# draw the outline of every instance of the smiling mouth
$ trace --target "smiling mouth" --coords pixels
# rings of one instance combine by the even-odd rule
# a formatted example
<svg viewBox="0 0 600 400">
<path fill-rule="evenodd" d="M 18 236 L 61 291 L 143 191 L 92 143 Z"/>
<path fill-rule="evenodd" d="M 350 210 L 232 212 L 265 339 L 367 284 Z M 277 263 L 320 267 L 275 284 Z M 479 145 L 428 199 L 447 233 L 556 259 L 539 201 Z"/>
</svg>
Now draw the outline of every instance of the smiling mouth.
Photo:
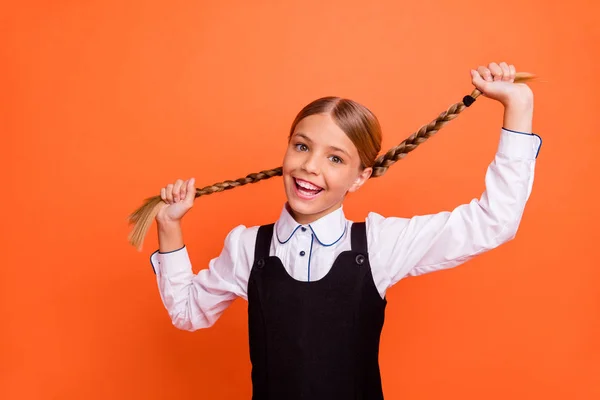
<svg viewBox="0 0 600 400">
<path fill-rule="evenodd" d="M 324 190 L 324 189 L 313 184 L 309 182 L 300 179 L 294 178 L 294 182 L 296 190 L 300 197 L 308 199 L 314 197 Z"/>
</svg>

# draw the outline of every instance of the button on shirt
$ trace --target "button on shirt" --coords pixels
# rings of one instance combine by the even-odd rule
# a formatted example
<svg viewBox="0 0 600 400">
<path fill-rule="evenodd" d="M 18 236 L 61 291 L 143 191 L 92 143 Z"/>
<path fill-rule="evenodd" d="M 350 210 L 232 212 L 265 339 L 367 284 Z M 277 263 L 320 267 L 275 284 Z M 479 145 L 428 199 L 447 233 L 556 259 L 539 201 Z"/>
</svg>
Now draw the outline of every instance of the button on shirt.
<svg viewBox="0 0 600 400">
<path fill-rule="evenodd" d="M 527 201 L 532 189 L 536 159 L 541 145 L 540 136 L 502 129 L 496 154 L 485 175 L 485 190 L 479 199 L 474 199 L 449 211 L 410 217 L 385 217 L 374 212 L 368 213 L 366 220 L 369 259 L 375 284 L 382 299 L 390 287 L 403 278 L 455 267 L 510 240 L 515 236 Z M 157 250 L 150 257 L 152 266 L 155 272 L 162 301 L 176 327 L 191 331 L 212 326 L 230 304 L 238 297 L 247 298 L 247 286 L 254 258 L 255 241 L 259 227 L 239 225 L 229 232 L 220 255 L 209 262 L 209 267 L 194 275 L 186 246 L 170 252 L 161 253 Z M 269 255 L 279 257 L 290 277 L 302 281 L 317 281 L 327 274 L 337 256 L 342 252 L 351 249 L 350 236 L 351 221 L 347 220 L 342 207 L 307 225 L 297 224 L 285 204 L 276 223 Z"/>
</svg>

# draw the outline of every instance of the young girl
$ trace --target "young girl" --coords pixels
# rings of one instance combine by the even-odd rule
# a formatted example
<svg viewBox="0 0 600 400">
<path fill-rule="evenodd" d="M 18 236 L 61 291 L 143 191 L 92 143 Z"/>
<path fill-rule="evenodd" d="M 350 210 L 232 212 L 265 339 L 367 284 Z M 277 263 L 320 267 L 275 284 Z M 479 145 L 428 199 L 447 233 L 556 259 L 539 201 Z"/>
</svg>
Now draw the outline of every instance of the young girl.
<svg viewBox="0 0 600 400">
<path fill-rule="evenodd" d="M 471 71 L 472 83 L 486 96 L 504 105 L 504 119 L 497 152 L 487 171 L 483 196 L 448 212 L 408 218 L 388 217 L 369 212 L 365 221 L 353 223 L 345 218 L 342 207 L 346 193 L 358 190 L 373 173 L 372 166 L 380 150 L 381 132 L 377 119 L 367 108 L 350 100 L 330 97 L 317 100 L 302 109 L 291 126 L 288 148 L 283 161 L 282 174 L 287 200 L 276 223 L 258 227 L 237 226 L 228 234 L 221 254 L 195 276 L 183 241 L 180 220 L 192 208 L 195 197 L 194 179 L 177 181 L 161 189 L 161 197 L 166 203 L 157 215 L 159 250 L 150 255 L 161 297 L 174 325 L 178 328 L 191 331 L 212 326 L 228 306 L 239 296 L 248 300 L 249 335 L 252 369 L 253 399 L 383 399 L 378 360 L 379 339 L 383 324 L 387 290 L 402 278 L 453 267 L 514 238 L 532 188 L 536 158 L 542 140 L 532 132 L 533 94 L 527 85 L 514 83 L 515 69 L 512 65 L 492 63 Z"/>
</svg>

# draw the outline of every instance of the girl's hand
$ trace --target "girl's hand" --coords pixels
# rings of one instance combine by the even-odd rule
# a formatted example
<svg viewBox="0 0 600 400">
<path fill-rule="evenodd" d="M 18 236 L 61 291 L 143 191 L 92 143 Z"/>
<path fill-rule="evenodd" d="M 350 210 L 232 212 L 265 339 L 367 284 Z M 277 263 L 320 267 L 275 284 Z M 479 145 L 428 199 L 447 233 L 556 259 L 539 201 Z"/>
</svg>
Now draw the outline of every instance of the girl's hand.
<svg viewBox="0 0 600 400">
<path fill-rule="evenodd" d="M 533 93 L 529 87 L 523 83 L 514 83 L 516 71 L 514 65 L 509 65 L 504 62 L 498 63 L 490 63 L 488 67 L 481 66 L 476 70 L 471 70 L 472 83 L 484 96 L 498 101 L 506 107 L 510 106 L 514 107 L 529 106 L 533 104 Z"/>
<path fill-rule="evenodd" d="M 161 199 L 166 203 L 159 211 L 156 217 L 157 222 L 161 223 L 176 222 L 180 221 L 187 212 L 193 207 L 196 191 L 194 186 L 195 180 L 192 178 L 184 182 L 183 180 L 179 179 L 173 184 L 168 184 L 166 188 L 161 188 Z"/>
</svg>

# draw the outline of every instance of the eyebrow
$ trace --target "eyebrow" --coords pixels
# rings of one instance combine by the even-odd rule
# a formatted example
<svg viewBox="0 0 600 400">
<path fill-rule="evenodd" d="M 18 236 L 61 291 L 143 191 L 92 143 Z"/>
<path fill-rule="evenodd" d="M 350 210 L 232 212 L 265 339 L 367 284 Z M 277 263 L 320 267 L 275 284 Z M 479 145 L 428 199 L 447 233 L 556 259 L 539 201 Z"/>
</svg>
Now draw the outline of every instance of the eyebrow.
<svg viewBox="0 0 600 400">
<path fill-rule="evenodd" d="M 330 149 L 341 152 L 345 154 L 349 157 L 350 157 L 350 154 L 345 150 L 341 148 L 334 146 L 329 146 Z M 304 139 L 308 142 L 310 143 L 314 143 L 313 142 L 306 134 L 302 133 L 296 133 L 294 136 L 302 137 Z"/>
</svg>

